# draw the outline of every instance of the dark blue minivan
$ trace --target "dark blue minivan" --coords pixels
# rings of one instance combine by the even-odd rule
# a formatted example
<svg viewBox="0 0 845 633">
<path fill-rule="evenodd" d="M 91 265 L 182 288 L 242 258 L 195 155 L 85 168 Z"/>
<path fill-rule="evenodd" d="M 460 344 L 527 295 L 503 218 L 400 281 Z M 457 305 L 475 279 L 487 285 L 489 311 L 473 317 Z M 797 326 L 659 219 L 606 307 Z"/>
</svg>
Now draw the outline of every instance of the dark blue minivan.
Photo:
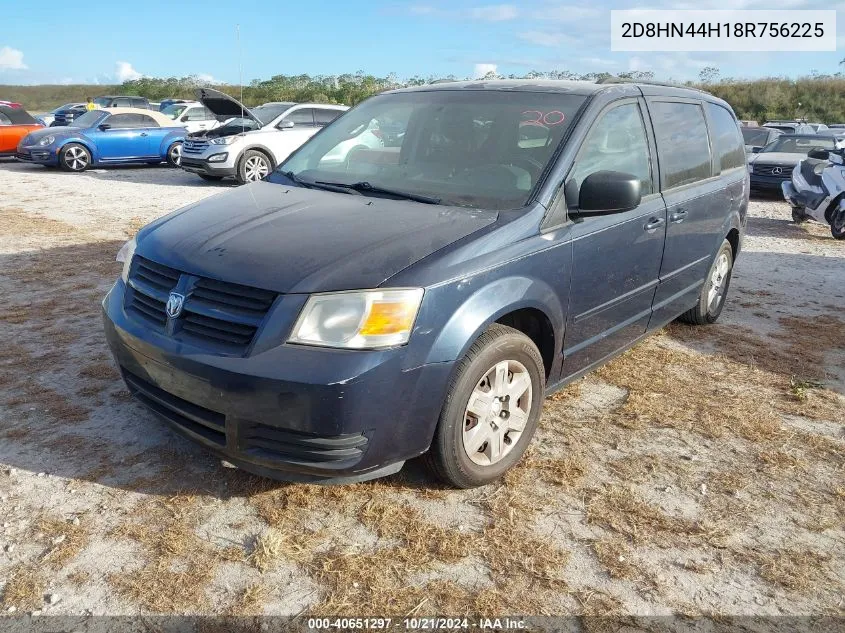
<svg viewBox="0 0 845 633">
<path fill-rule="evenodd" d="M 742 135 L 730 106 L 707 93 L 670 86 L 526 80 L 447 83 L 388 92 L 368 99 L 316 134 L 264 180 L 192 204 L 146 226 L 120 252 L 124 272 L 103 301 L 107 338 L 130 392 L 182 434 L 245 470 L 285 480 L 343 483 L 387 475 L 422 453 L 437 475 L 453 486 L 472 487 L 497 479 L 522 456 L 537 426 L 544 396 L 603 363 L 677 317 L 694 324 L 713 323 L 722 310 L 746 222 L 749 186 Z M 404 129 L 397 143 L 376 143 L 381 129 Z"/>
</svg>

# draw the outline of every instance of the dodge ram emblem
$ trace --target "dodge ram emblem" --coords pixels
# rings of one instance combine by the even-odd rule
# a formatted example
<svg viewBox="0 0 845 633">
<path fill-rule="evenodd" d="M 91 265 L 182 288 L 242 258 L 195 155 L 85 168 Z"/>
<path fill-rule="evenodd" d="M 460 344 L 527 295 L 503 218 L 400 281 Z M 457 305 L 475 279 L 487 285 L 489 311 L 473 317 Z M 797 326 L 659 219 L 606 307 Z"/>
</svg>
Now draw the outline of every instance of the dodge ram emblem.
<svg viewBox="0 0 845 633">
<path fill-rule="evenodd" d="M 177 318 L 181 314 L 183 307 L 185 296 L 174 292 L 171 292 L 166 303 L 166 313 L 169 318 L 173 319 Z"/>
</svg>

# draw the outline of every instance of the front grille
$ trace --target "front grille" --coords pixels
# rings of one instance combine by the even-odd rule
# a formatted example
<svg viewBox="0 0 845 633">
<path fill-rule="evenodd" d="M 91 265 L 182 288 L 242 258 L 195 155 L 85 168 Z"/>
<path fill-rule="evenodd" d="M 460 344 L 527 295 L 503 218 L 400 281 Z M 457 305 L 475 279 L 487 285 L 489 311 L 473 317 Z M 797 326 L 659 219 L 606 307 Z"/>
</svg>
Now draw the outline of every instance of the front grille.
<svg viewBox="0 0 845 633">
<path fill-rule="evenodd" d="M 133 374 L 124 370 L 123 375 L 132 395 L 138 399 L 149 408 L 171 422 L 220 446 L 226 446 L 225 416 L 219 413 L 189 402 L 165 391 Z"/>
<path fill-rule="evenodd" d="M 20 152 L 16 152 L 15 157 L 19 160 L 26 161 L 30 161 L 32 160 L 32 156 L 27 152 L 22 152 L 18 151 Z"/>
<path fill-rule="evenodd" d="M 226 354 L 242 355 L 248 349 L 267 313 L 278 295 L 274 292 L 187 274 L 136 255 L 130 273 L 126 308 L 129 313 L 179 340 Z M 175 290 L 185 297 L 181 314 L 176 319 L 169 319 L 166 312 L 167 297 Z"/>
<path fill-rule="evenodd" d="M 786 179 L 791 177 L 793 166 L 789 166 L 765 164 L 754 163 L 754 174 L 758 175 L 773 176 Z"/>
<path fill-rule="evenodd" d="M 183 143 L 182 150 L 183 154 L 202 154 L 209 146 L 209 141 L 202 139 L 203 140 L 187 138 Z"/>
</svg>

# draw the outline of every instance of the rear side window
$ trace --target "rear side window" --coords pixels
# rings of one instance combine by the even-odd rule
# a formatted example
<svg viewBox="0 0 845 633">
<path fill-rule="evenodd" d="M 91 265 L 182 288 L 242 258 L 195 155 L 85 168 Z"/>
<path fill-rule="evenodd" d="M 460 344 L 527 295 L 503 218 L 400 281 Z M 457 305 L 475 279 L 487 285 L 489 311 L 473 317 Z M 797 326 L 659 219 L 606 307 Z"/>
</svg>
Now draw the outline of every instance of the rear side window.
<svg viewBox="0 0 845 633">
<path fill-rule="evenodd" d="M 110 125 L 112 129 L 132 129 L 148 127 L 159 127 L 157 123 L 150 117 L 144 115 L 134 114 L 116 114 L 107 118 L 103 123 Z"/>
<path fill-rule="evenodd" d="M 744 143 L 736 121 L 728 110 L 716 104 L 706 103 L 712 125 L 711 134 L 717 162 L 720 166 L 721 171 L 744 166 L 745 160 Z"/>
<path fill-rule="evenodd" d="M 341 110 L 323 109 L 314 109 L 316 124 L 319 126 L 326 126 L 343 113 Z"/>
<path fill-rule="evenodd" d="M 303 109 L 299 109 L 292 112 L 287 115 L 284 120 L 293 122 L 296 127 L 314 127 L 314 117 L 313 110 L 309 108 L 305 108 Z"/>
<path fill-rule="evenodd" d="M 148 107 L 148 103 L 146 99 L 140 98 L 134 98 L 130 101 L 132 102 L 132 107 L 135 107 L 145 109 Z"/>
<path fill-rule="evenodd" d="M 658 149 L 659 160 L 663 178 L 663 188 L 668 189 L 705 179 L 711 177 L 711 159 L 708 135 L 703 110 L 699 104 L 678 102 L 666 102 L 654 101 L 649 104 L 653 120 Z"/>
</svg>

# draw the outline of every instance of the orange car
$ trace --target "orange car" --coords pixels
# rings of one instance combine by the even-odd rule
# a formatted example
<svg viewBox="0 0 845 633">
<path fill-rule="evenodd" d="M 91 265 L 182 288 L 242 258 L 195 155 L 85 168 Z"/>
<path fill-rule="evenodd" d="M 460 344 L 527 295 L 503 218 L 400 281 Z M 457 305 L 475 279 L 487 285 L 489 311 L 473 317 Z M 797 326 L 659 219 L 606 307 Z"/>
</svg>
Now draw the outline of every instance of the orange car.
<svg viewBox="0 0 845 633">
<path fill-rule="evenodd" d="M 0 104 L 0 157 L 9 156 L 13 156 L 19 143 L 22 138 L 32 131 L 43 127 L 28 113 L 22 109 L 8 107 Z"/>
</svg>

